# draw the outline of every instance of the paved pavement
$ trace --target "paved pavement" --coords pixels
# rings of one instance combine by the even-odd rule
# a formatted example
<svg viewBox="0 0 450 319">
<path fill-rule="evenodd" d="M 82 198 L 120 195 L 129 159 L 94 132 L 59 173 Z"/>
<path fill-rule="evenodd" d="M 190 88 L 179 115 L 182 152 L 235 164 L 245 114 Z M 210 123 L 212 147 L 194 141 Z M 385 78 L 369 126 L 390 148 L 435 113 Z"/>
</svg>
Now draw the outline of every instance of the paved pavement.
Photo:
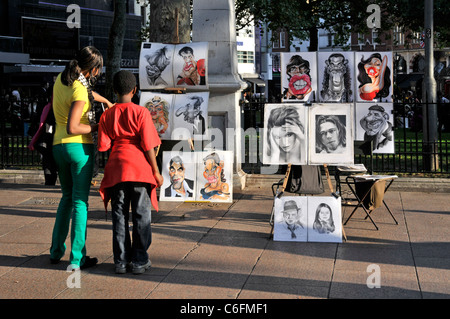
<svg viewBox="0 0 450 319">
<path fill-rule="evenodd" d="M 301 299 L 404 298 L 409 299 L 450 298 L 450 215 L 448 192 L 438 192 L 431 188 L 414 191 L 394 188 L 387 193 L 385 199 L 399 223 L 395 225 L 384 207 L 376 210 L 373 217 L 379 228 L 378 232 L 369 221 L 363 219 L 363 214 L 360 210 L 344 228 L 348 240 L 341 243 L 306 243 L 276 242 L 271 239 L 269 219 L 273 200 L 269 183 L 250 181 L 246 190 L 235 189 L 234 201 L 230 204 L 160 202 L 160 213 L 153 213 L 153 242 L 149 250 L 153 268 L 141 275 L 118 275 L 114 273 L 111 238 L 111 219 L 106 220 L 97 185 L 91 190 L 87 237 L 88 255 L 97 257 L 100 263 L 95 267 L 82 271 L 79 281 L 67 271 L 69 251 L 58 265 L 49 264 L 49 252 L 53 224 L 60 193 L 59 186 L 44 186 L 41 177 L 13 178 L 4 176 L 0 183 L 0 299 L 9 299 L 125 299 Z M 379 284 L 379 288 L 369 288 L 368 284 Z M 348 217 L 348 208 L 344 212 Z"/>
</svg>

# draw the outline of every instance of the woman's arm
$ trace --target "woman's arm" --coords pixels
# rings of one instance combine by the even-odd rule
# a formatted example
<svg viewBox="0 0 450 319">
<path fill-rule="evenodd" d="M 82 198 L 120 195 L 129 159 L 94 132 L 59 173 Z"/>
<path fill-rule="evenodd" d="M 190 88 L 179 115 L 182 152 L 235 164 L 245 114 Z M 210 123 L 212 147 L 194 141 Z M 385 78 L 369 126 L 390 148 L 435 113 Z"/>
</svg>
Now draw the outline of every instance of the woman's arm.
<svg viewBox="0 0 450 319">
<path fill-rule="evenodd" d="M 112 103 L 107 99 L 96 92 L 94 91 L 92 91 L 92 95 L 93 95 L 95 101 L 106 104 L 108 108 L 111 108 L 114 104 Z"/>
<path fill-rule="evenodd" d="M 70 111 L 69 109 L 68 119 L 67 123 L 66 128 L 67 133 L 73 135 L 87 134 L 98 130 L 98 124 L 90 125 L 80 123 L 81 118 L 84 106 L 86 102 L 84 101 L 74 101 L 71 106 Z"/>
</svg>

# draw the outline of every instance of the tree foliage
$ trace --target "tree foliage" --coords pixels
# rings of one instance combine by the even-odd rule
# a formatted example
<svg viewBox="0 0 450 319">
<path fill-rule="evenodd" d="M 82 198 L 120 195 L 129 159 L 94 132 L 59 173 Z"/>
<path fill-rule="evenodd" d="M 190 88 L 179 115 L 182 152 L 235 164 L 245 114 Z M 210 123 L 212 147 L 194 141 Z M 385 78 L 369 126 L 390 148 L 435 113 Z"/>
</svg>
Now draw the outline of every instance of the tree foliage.
<svg viewBox="0 0 450 319">
<path fill-rule="evenodd" d="M 394 26 L 399 26 L 405 31 L 422 32 L 424 23 L 424 0 L 347 0 L 343 1 L 327 0 L 236 0 L 237 28 L 243 28 L 251 21 L 267 23 L 269 30 L 274 31 L 283 29 L 288 33 L 291 40 L 295 37 L 301 40 L 311 40 L 310 51 L 317 51 L 317 44 L 312 41 L 316 37 L 318 29 L 325 29 L 334 35 L 334 45 L 342 46 L 346 43 L 352 32 L 367 34 L 371 31 L 367 25 L 367 18 L 371 15 L 372 11 L 366 12 L 369 4 L 378 4 L 381 10 L 381 26 L 378 30 L 379 34 L 388 34 Z M 449 29 L 450 0 L 434 0 L 434 24 L 437 41 L 444 46 L 449 45 Z"/>
</svg>

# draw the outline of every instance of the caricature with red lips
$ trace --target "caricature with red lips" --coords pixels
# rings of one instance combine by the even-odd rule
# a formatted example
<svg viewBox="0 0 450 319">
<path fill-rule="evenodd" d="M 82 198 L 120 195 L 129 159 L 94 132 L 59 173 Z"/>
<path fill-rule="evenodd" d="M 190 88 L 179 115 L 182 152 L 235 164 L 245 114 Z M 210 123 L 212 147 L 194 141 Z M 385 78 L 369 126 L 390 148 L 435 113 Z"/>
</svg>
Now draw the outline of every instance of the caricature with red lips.
<svg viewBox="0 0 450 319">
<path fill-rule="evenodd" d="M 388 58 L 385 54 L 383 59 L 379 53 L 374 53 L 365 61 L 363 56 L 358 66 L 359 73 L 358 80 L 361 83 L 359 87 L 359 94 L 361 99 L 367 101 L 371 101 L 375 99 L 380 99 L 389 96 L 389 88 L 391 83 L 390 78 L 390 70 L 387 66 Z"/>
<path fill-rule="evenodd" d="M 290 58 L 289 62 L 286 67 L 286 73 L 288 76 L 289 83 L 288 88 L 284 89 L 283 96 L 284 99 L 296 99 L 300 100 L 304 99 L 306 95 L 312 91 L 311 83 L 311 79 L 309 75 L 310 68 L 309 67 L 309 62 L 305 60 L 299 55 L 295 55 Z"/>
</svg>

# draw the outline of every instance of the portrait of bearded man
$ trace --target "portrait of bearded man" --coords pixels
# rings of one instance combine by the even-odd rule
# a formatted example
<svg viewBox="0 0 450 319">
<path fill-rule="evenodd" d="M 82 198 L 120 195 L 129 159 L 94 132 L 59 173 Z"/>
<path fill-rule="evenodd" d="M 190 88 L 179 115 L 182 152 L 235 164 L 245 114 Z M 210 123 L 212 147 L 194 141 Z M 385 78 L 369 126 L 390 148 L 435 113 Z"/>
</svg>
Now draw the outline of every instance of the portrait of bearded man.
<svg viewBox="0 0 450 319">
<path fill-rule="evenodd" d="M 319 69 L 323 69 L 323 71 L 319 76 L 319 82 L 321 82 L 320 95 L 319 97 L 322 102 L 353 102 L 352 80 L 353 60 L 353 55 L 346 52 L 342 53 L 333 53 L 330 55 L 326 52 L 319 52 Z"/>
</svg>

